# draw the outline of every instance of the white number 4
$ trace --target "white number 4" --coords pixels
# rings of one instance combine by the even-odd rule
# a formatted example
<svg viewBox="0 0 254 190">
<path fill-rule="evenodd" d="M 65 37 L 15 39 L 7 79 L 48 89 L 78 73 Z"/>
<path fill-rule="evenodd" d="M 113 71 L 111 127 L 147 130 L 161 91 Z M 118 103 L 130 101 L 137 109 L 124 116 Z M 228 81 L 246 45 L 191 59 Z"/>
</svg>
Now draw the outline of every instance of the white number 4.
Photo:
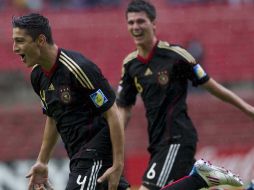
<svg viewBox="0 0 254 190">
<path fill-rule="evenodd" d="M 87 176 L 84 177 L 83 181 L 81 181 L 81 177 L 83 176 L 79 175 L 76 182 L 77 182 L 78 185 L 81 185 L 81 189 L 79 190 L 83 190 L 84 188 L 84 187 L 86 180 Z"/>
</svg>

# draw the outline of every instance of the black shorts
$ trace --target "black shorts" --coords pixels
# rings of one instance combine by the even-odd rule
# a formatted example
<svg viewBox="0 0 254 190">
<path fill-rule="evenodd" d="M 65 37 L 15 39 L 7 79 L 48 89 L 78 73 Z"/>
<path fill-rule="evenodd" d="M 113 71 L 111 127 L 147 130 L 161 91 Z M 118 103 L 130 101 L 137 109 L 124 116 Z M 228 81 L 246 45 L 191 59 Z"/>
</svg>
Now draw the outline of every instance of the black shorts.
<svg viewBox="0 0 254 190">
<path fill-rule="evenodd" d="M 151 157 L 148 167 L 143 176 L 142 185 L 146 187 L 150 190 L 158 190 L 160 189 L 169 183 L 181 178 L 189 174 L 192 168 L 195 161 L 195 158 L 194 158 L 196 150 L 196 145 L 176 144 L 171 144 L 167 146 L 159 147 Z"/>
<path fill-rule="evenodd" d="M 107 190 L 108 182 L 106 181 L 101 184 L 97 183 L 97 179 L 110 167 L 110 165 L 104 164 L 102 160 L 88 159 L 78 159 L 71 163 L 70 168 L 71 171 L 69 175 L 69 178 L 66 190 Z M 122 176 L 119 183 L 118 188 L 118 190 L 125 190 L 130 186 L 123 176 Z"/>
</svg>

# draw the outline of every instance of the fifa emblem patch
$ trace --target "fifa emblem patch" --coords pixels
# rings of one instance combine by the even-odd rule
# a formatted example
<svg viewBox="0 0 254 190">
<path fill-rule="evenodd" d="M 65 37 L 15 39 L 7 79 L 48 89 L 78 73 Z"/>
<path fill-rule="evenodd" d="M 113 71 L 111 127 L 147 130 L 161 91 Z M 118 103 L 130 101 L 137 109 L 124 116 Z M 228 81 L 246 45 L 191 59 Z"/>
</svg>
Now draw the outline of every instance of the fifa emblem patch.
<svg viewBox="0 0 254 190">
<path fill-rule="evenodd" d="M 193 69 L 194 69 L 194 71 L 195 75 L 199 78 L 197 79 L 201 79 L 207 75 L 206 73 L 203 69 L 198 63 L 197 65 L 195 65 Z"/>
<path fill-rule="evenodd" d="M 98 90 L 94 93 L 90 95 L 90 97 L 97 108 L 101 107 L 103 105 L 107 102 L 108 102 L 108 100 L 100 89 Z"/>
</svg>

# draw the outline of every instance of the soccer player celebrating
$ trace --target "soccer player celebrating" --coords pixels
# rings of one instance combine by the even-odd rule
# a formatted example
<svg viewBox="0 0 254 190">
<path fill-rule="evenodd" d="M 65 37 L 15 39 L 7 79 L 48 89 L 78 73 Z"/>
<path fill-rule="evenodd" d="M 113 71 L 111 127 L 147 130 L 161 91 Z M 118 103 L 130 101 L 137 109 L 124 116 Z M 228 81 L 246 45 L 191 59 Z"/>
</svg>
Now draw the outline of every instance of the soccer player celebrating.
<svg viewBox="0 0 254 190">
<path fill-rule="evenodd" d="M 157 190 L 163 187 L 169 183 L 189 174 L 195 162 L 195 157 L 197 138 L 197 133 L 191 120 L 188 115 L 186 102 L 188 81 L 191 81 L 194 86 L 202 86 L 212 94 L 222 100 L 238 108 L 249 116 L 254 118 L 254 108 L 235 94 L 218 83 L 208 75 L 196 61 L 192 55 L 178 45 L 174 45 L 164 41 L 158 40 L 156 36 L 156 9 L 152 4 L 144 0 L 134 0 L 129 3 L 125 14 L 127 22 L 128 31 L 133 39 L 136 46 L 136 50 L 128 55 L 123 62 L 122 75 L 118 90 L 117 102 L 124 124 L 127 125 L 131 112 L 132 107 L 135 103 L 137 94 L 140 94 L 145 106 L 148 125 L 149 147 L 150 158 L 149 163 L 143 177 L 142 185 L 139 190 Z M 199 159 L 194 166 L 192 174 L 188 177 L 181 180 L 174 184 L 167 186 L 168 190 L 185 189 L 192 190 L 213 185 L 215 185 L 208 180 L 213 178 L 217 179 L 217 184 L 241 185 L 242 183 L 236 176 Z"/>
<path fill-rule="evenodd" d="M 23 63 L 28 67 L 33 67 L 31 74 L 31 83 L 36 94 L 40 97 L 42 104 L 43 112 L 46 116 L 46 121 L 41 148 L 36 162 L 32 167 L 27 176 L 30 178 L 29 185 L 29 190 L 36 188 L 42 189 L 47 188 L 48 168 L 48 163 L 59 135 L 60 134 L 65 146 L 70 162 L 70 171 L 69 178 L 66 190 L 83 189 L 107 189 L 114 190 L 118 189 L 123 190 L 127 189 L 129 185 L 122 177 L 123 166 L 124 162 L 124 130 L 119 118 L 119 113 L 115 101 L 115 96 L 114 92 L 98 67 L 91 61 L 78 52 L 73 51 L 60 48 L 54 43 L 51 33 L 51 28 L 47 18 L 39 14 L 32 13 L 30 14 L 13 18 L 12 22 L 13 26 L 13 51 L 20 56 Z"/>
</svg>

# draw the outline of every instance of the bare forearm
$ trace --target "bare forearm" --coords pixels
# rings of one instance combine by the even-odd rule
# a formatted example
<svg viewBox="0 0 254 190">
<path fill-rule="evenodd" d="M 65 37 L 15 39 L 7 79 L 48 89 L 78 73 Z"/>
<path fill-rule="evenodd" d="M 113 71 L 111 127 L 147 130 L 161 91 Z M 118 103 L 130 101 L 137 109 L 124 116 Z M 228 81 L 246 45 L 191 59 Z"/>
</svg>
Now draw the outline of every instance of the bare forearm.
<svg viewBox="0 0 254 190">
<path fill-rule="evenodd" d="M 114 104 L 106 114 L 106 116 L 110 129 L 110 134 L 112 146 L 113 156 L 113 160 L 114 164 L 118 165 L 122 167 L 124 162 L 124 130 L 122 122 L 120 122 L 119 113 L 116 105 Z"/>
<path fill-rule="evenodd" d="M 123 166 L 124 160 L 124 137 L 123 130 L 116 126 L 119 124 L 114 124 L 111 126 L 115 128 L 114 129 L 111 133 L 111 139 L 113 155 L 113 163 L 119 165 Z"/>
<path fill-rule="evenodd" d="M 58 133 L 56 129 L 55 121 L 53 119 L 49 118 L 47 118 L 45 126 L 43 138 L 41 147 L 37 161 L 43 163 L 47 164 L 50 158 L 56 143 L 58 139 Z"/>
<path fill-rule="evenodd" d="M 130 106 L 128 107 L 118 107 L 120 115 L 120 119 L 123 124 L 124 128 L 126 128 L 130 120 L 131 116 L 131 111 L 132 107 Z"/>
<path fill-rule="evenodd" d="M 238 108 L 242 111 L 247 114 L 251 114 L 253 111 L 253 107 L 246 102 L 237 95 L 231 91 L 219 84 L 215 81 L 213 79 L 210 79 L 206 85 L 205 83 L 204 87 L 212 94 L 223 101 L 231 104 Z"/>
</svg>

